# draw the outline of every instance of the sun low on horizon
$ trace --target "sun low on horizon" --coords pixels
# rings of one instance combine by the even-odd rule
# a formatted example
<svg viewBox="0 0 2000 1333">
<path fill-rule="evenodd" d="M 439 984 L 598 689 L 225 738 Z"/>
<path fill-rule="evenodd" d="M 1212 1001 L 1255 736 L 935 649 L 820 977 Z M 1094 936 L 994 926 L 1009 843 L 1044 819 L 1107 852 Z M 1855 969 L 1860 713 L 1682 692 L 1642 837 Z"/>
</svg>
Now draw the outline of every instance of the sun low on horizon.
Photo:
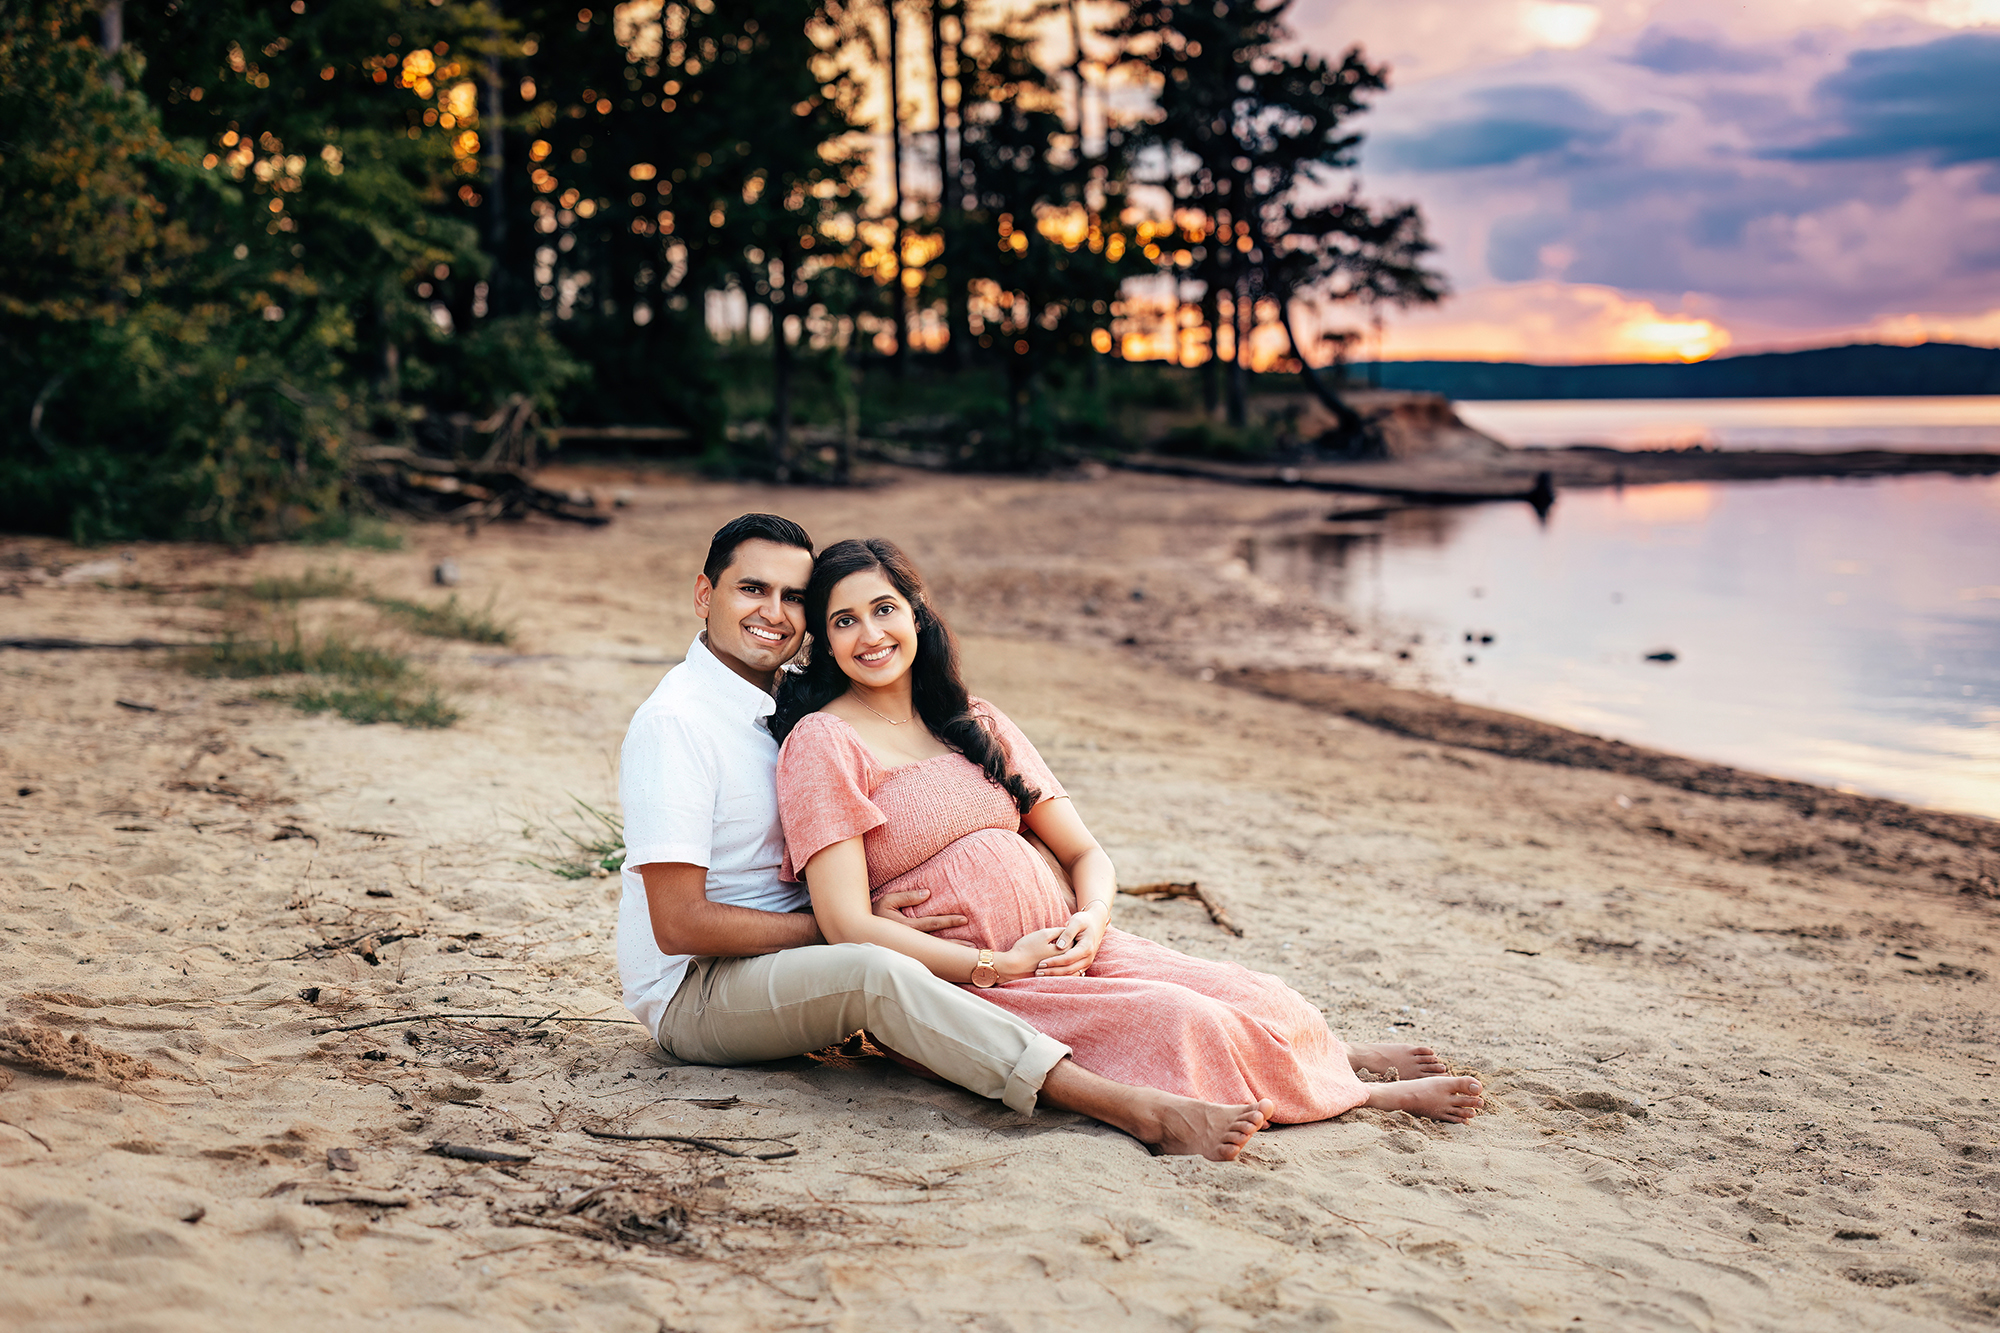
<svg viewBox="0 0 2000 1333">
<path fill-rule="evenodd" d="M 1551 363 L 1697 361 L 1724 354 L 1856 343 L 2000 342 L 2000 126 L 1991 113 L 2000 79 L 2000 0 L 1679 0 L 1411 0 L 1389 9 L 1352 0 L 1297 0 L 1288 16 L 1301 41 L 1333 54 L 1355 44 L 1391 69 L 1390 88 L 1362 122 L 1361 182 L 1368 196 L 1420 204 L 1452 293 L 1437 307 L 1386 311 L 1357 354 L 1385 359 L 1515 360 Z M 1364 314 L 1326 311 L 1326 327 L 1361 326 Z"/>
</svg>

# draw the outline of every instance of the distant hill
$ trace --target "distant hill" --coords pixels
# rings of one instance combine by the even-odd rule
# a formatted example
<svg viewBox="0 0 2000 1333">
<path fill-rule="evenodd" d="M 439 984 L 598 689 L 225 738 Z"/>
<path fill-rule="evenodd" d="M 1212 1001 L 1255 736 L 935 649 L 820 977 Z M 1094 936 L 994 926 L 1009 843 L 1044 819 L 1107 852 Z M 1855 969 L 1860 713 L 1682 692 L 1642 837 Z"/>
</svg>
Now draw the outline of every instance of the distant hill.
<svg viewBox="0 0 2000 1333">
<path fill-rule="evenodd" d="M 1460 400 L 1882 396 L 2000 394 L 2000 349 L 1933 342 L 1917 346 L 1860 345 L 1718 358 L 1696 363 L 1628 363 L 1589 365 L 1540 365 L 1508 362 L 1436 361 L 1383 362 L 1379 367 L 1381 387 L 1432 391 Z M 1372 382 L 1375 366 L 1359 364 L 1348 369 L 1353 382 Z"/>
</svg>

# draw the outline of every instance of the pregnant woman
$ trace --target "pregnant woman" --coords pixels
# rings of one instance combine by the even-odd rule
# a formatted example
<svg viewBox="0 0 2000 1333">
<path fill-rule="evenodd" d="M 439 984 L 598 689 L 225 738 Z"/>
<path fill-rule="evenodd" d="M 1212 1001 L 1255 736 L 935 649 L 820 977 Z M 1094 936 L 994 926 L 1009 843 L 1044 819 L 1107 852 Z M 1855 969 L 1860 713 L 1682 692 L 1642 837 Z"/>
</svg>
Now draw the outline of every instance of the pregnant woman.
<svg viewBox="0 0 2000 1333">
<path fill-rule="evenodd" d="M 777 792 L 787 847 L 785 876 L 805 879 L 821 932 L 830 943 L 870 943 L 905 952 L 945 980 L 966 985 L 1071 1048 L 1079 1064 L 1109 1078 L 1218 1103 L 1255 1103 L 1271 1122 L 1308 1123 L 1366 1105 L 1458 1122 L 1469 1121 L 1482 1105 L 1478 1081 L 1454 1075 L 1427 1047 L 1348 1046 L 1333 1035 L 1318 1010 L 1276 978 L 1234 964 L 1197 959 L 1110 926 L 1116 872 L 1031 743 L 998 709 L 965 693 L 952 634 L 929 604 L 921 578 L 894 543 L 872 539 L 834 543 L 818 557 L 805 597 L 806 626 L 815 637 L 807 666 L 782 678 L 771 731 L 781 742 Z M 906 888 L 929 890 L 923 912 L 964 916 L 964 925 L 928 934 L 871 913 L 871 899 Z M 1074 896 L 1023 832 L 1037 836 L 1069 874 Z M 1397 1081 L 1362 1083 L 1357 1069 L 1397 1074 Z"/>
</svg>

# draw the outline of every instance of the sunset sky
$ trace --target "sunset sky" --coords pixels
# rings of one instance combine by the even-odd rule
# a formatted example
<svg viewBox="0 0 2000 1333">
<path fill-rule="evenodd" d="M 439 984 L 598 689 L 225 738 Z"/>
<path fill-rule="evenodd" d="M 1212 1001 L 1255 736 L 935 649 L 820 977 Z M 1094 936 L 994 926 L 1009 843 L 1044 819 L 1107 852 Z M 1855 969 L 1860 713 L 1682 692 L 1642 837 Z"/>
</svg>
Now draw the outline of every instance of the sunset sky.
<svg viewBox="0 0 2000 1333">
<path fill-rule="evenodd" d="M 1668 359 L 1856 341 L 2000 343 L 2000 0 L 1606 0 L 1602 3 L 1495 0 L 1297 0 L 1290 18 L 1304 42 L 1333 54 L 1355 42 L 1392 68 L 1392 88 L 1365 120 L 1364 188 L 1371 197 L 1416 200 L 1425 209 L 1456 295 L 1438 310 L 1390 316 L 1386 356 L 1556 360 Z"/>
</svg>

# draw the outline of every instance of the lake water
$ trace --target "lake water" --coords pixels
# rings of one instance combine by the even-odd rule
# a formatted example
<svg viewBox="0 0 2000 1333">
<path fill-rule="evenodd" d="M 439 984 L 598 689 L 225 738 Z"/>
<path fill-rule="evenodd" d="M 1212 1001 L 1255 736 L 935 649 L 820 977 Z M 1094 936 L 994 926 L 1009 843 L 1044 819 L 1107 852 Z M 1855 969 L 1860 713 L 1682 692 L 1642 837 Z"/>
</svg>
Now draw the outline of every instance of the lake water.
<svg viewBox="0 0 2000 1333">
<path fill-rule="evenodd" d="M 1940 808 L 2000 817 L 2000 478 L 1909 477 L 1688 484 L 1563 492 L 1544 524 L 1525 504 L 1411 511 L 1374 525 L 1340 524 L 1259 541 L 1255 561 L 1260 575 L 1310 586 L 1321 596 L 1423 640 L 1411 649 L 1432 686 L 1461 699 L 1664 750 Z M 1670 650 L 1672 663 L 1645 660 Z"/>
<path fill-rule="evenodd" d="M 1463 421 L 1514 447 L 1560 447 L 1577 443 L 1631 449 L 1672 449 L 1696 446 L 1728 450 L 1774 449 L 1820 452 L 1883 447 L 1926 452 L 2000 452 L 2000 396 L 1781 399 L 1470 401 L 1455 404 Z"/>
</svg>

